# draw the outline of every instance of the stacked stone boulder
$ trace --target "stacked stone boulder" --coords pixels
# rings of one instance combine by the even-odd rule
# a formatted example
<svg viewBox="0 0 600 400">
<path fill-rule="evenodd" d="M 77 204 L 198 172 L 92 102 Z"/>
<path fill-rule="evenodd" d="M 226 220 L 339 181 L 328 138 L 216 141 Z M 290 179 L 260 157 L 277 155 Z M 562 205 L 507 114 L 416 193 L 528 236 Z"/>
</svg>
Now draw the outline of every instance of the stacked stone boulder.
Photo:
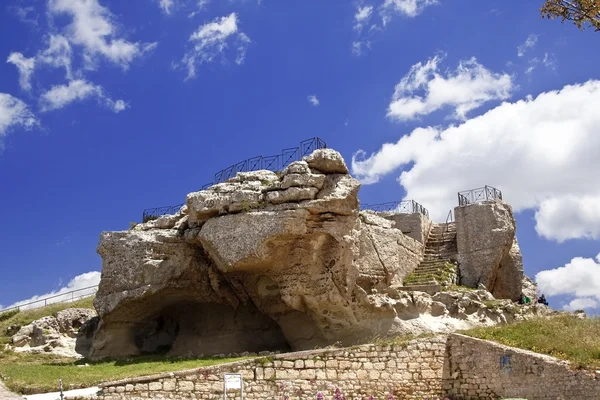
<svg viewBox="0 0 600 400">
<path fill-rule="evenodd" d="M 423 260 L 424 248 L 422 243 L 402 233 L 395 222 L 369 211 L 359 212 L 359 182 L 350 176 L 340 153 L 330 149 L 319 149 L 303 160 L 291 164 L 281 172 L 259 171 L 240 173 L 227 181 L 188 195 L 184 206 L 174 215 L 166 215 L 127 231 L 102 233 L 98 249 L 103 261 L 102 278 L 95 302 L 99 320 L 90 355 L 94 358 L 163 352 L 173 355 L 203 355 L 271 350 L 303 350 L 335 343 L 348 344 L 363 343 L 375 337 L 446 331 L 519 319 L 532 314 L 505 304 L 488 310 L 484 304 L 490 293 L 458 293 L 433 297 L 424 293 L 403 291 L 403 280 Z"/>
</svg>

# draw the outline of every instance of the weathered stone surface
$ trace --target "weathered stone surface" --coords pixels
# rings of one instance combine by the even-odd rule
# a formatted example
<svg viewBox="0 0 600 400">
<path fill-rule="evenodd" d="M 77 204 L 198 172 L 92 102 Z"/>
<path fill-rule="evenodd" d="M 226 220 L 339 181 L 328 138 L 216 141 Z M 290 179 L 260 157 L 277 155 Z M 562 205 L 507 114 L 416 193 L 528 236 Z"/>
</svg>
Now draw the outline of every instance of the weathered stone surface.
<svg viewBox="0 0 600 400">
<path fill-rule="evenodd" d="M 79 329 L 88 321 L 96 316 L 96 311 L 89 309 L 67 309 L 59 312 L 54 316 L 46 316 L 20 328 L 11 338 L 11 343 L 14 350 L 19 352 L 38 353 L 50 353 L 66 357 L 80 357 L 83 355 L 76 352 L 75 340 L 78 334 Z"/>
<path fill-rule="evenodd" d="M 402 281 L 423 259 L 425 245 L 395 228 L 396 222 L 370 212 L 359 212 L 358 191 L 361 184 L 350 176 L 340 154 L 330 149 L 316 151 L 304 161 L 293 163 L 280 174 L 264 171 L 241 173 L 225 182 L 187 196 L 186 206 L 175 218 L 165 217 L 160 224 L 155 223 L 150 229 L 103 233 L 97 250 L 103 260 L 102 280 L 95 302 L 100 318 L 90 354 L 95 358 L 167 351 L 174 355 L 204 354 L 209 355 L 269 350 L 304 349 L 335 343 L 354 344 L 378 336 L 438 332 L 519 319 L 521 314 L 509 300 L 489 312 L 483 302 L 494 299 L 487 291 L 430 296 L 425 293 L 403 291 Z M 496 292 L 510 290 L 519 259 L 511 250 L 513 238 L 500 237 L 509 244 L 497 256 L 500 267 L 493 275 Z M 489 216 L 496 237 L 497 225 L 512 224 L 500 211 Z M 486 244 L 467 249 L 467 267 L 471 256 L 476 261 L 480 251 L 488 251 Z M 421 239 L 427 229 L 419 218 Z M 498 236 L 489 243 L 495 246 Z"/>
<path fill-rule="evenodd" d="M 537 284 L 534 282 L 528 277 L 524 275 L 523 277 L 522 284 L 522 293 L 526 296 L 530 298 L 532 302 L 536 302 L 538 298 L 538 291 Z"/>
<path fill-rule="evenodd" d="M 506 298 L 515 301 L 520 298 L 523 273 L 522 259 L 515 236 L 516 225 L 510 205 L 500 201 L 489 201 L 482 203 L 455 208 L 455 214 L 457 230 L 457 241 L 461 280 L 462 285 L 470 287 L 476 287 L 482 282 L 496 298 Z"/>
<path fill-rule="evenodd" d="M 342 156 L 336 151 L 332 149 L 320 149 L 315 151 L 304 159 L 310 168 L 317 170 L 325 174 L 348 174 L 348 169 Z"/>
</svg>

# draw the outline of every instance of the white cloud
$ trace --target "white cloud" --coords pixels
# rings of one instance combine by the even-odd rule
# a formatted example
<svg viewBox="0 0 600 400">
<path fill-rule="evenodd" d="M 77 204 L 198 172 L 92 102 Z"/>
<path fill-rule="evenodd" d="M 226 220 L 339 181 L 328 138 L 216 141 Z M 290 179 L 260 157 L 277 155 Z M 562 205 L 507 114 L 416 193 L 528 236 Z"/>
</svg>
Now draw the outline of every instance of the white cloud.
<svg viewBox="0 0 600 400">
<path fill-rule="evenodd" d="M 17 67 L 19 74 L 19 81 L 21 88 L 28 91 L 31 90 L 31 79 L 36 68 L 41 64 L 51 65 L 56 68 L 65 67 L 67 80 L 72 78 L 71 66 L 72 54 L 72 50 L 68 41 L 63 35 L 50 35 L 48 39 L 48 46 L 45 50 L 41 51 L 35 56 L 27 59 L 22 53 L 14 52 L 9 55 L 7 62 L 13 64 Z"/>
<path fill-rule="evenodd" d="M 159 0 L 159 5 L 165 14 L 171 14 L 171 12 L 175 5 L 175 1 L 173 0 Z"/>
<path fill-rule="evenodd" d="M 308 101 L 315 107 L 320 105 L 320 102 L 316 96 L 317 95 L 309 95 L 307 98 Z"/>
<path fill-rule="evenodd" d="M 533 48 L 536 44 L 538 40 L 538 36 L 534 34 L 530 34 L 524 43 L 518 46 L 517 51 L 517 53 L 519 57 L 523 57 L 528 50 Z"/>
<path fill-rule="evenodd" d="M 188 18 L 192 18 L 201 12 L 207 7 L 210 2 L 210 0 L 197 0 L 196 2 L 196 6 L 197 10 L 193 12 L 191 12 L 188 16 Z"/>
<path fill-rule="evenodd" d="M 0 93 L 0 148 L 2 147 L 2 143 L 1 139 L 12 129 L 16 127 L 21 127 L 28 130 L 40 124 L 39 123 L 27 105 L 19 99 L 5 93 Z"/>
<path fill-rule="evenodd" d="M 426 115 L 447 106 L 454 108 L 454 118 L 465 119 L 467 113 L 481 106 L 487 102 L 495 100 L 504 100 L 509 98 L 514 86 L 510 75 L 491 72 L 483 66 L 474 58 L 465 61 L 461 61 L 455 71 L 449 71 L 444 74 L 439 72 L 439 65 L 444 57 L 436 56 L 425 63 L 420 62 L 412 66 L 410 70 L 395 87 L 395 91 L 388 109 L 387 116 L 392 119 L 402 121 L 414 119 L 419 116 Z M 425 94 L 421 96 L 413 94 L 419 89 Z"/>
<path fill-rule="evenodd" d="M 77 276 L 70 281 L 66 286 L 54 291 L 49 292 L 45 294 L 32 296 L 31 298 L 19 301 L 8 306 L 5 308 L 10 308 L 37 301 L 37 303 L 27 306 L 20 307 L 23 309 L 30 309 L 40 307 L 45 305 L 43 300 L 52 297 L 52 299 L 48 299 L 45 304 L 49 304 L 70 301 L 72 297 L 76 299 L 94 294 L 96 290 L 95 288 L 89 289 L 85 288 L 94 287 L 98 285 L 100 281 L 101 273 L 97 271 L 92 271 Z M 78 292 L 71 294 L 70 292 L 74 291 L 78 289 Z"/>
<path fill-rule="evenodd" d="M 450 208 L 456 207 L 456 192 L 489 185 L 502 189 L 505 200 L 516 210 L 535 210 L 536 230 L 542 237 L 559 241 L 584 237 L 600 239 L 600 186 L 596 184 L 600 167 L 600 135 L 596 134 L 600 122 L 600 81 L 589 81 L 583 84 L 572 85 L 512 103 L 504 103 L 482 115 L 456 126 L 419 128 L 401 138 L 395 143 L 386 143 L 375 153 L 367 157 L 364 151 L 355 152 L 352 162 L 353 173 L 364 183 L 372 183 L 401 167 L 405 168 L 398 181 L 407 190 L 406 198 L 416 200 L 428 208 L 434 219 L 443 221 Z"/>
<path fill-rule="evenodd" d="M 385 0 L 382 6 L 382 10 L 381 11 L 384 25 L 388 23 L 394 13 L 398 13 L 408 17 L 415 17 L 423 12 L 426 7 L 433 5 L 438 4 L 438 0 Z"/>
<path fill-rule="evenodd" d="M 22 7 L 20 6 L 10 6 L 9 9 L 12 12 L 18 17 L 21 22 L 35 26 L 37 26 L 39 16 L 35 10 L 35 8 L 31 6 Z"/>
<path fill-rule="evenodd" d="M 368 24 L 373 12 L 373 6 L 369 5 L 364 6 L 358 5 L 356 13 L 354 19 L 355 22 L 354 29 L 360 32 L 366 24 Z"/>
<path fill-rule="evenodd" d="M 562 308 L 566 311 L 573 312 L 577 310 L 594 309 L 599 308 L 600 304 L 599 302 L 591 298 L 576 298 Z"/>
<path fill-rule="evenodd" d="M 536 274 L 536 280 L 540 293 L 544 293 L 548 296 L 567 295 L 576 297 L 570 303 L 564 306 L 565 311 L 573 311 L 578 309 L 597 308 L 600 304 L 600 253 L 595 259 L 578 257 L 574 258 L 565 266 L 554 269 L 542 271 Z"/>
<path fill-rule="evenodd" d="M 370 49 L 371 47 L 371 43 L 368 39 L 364 41 L 354 41 L 352 44 L 352 53 L 357 56 L 359 56 L 363 54 L 366 47 L 366 49 Z"/>
<path fill-rule="evenodd" d="M 83 46 L 84 50 L 84 59 L 88 68 L 95 68 L 98 54 L 103 56 L 111 62 L 117 64 L 126 69 L 132 61 L 151 48 L 147 44 L 133 43 L 117 37 L 118 30 L 114 22 L 114 18 L 109 9 L 100 5 L 97 0 L 48 0 L 48 10 L 51 15 L 59 15 L 66 14 L 72 17 L 72 22 L 65 28 L 65 34 L 72 43 Z"/>
<path fill-rule="evenodd" d="M 22 53 L 14 52 L 9 55 L 6 63 L 12 63 L 17 67 L 19 74 L 19 83 L 22 89 L 27 91 L 31 90 L 31 78 L 33 74 L 35 67 L 35 58 L 25 58 Z"/>
<path fill-rule="evenodd" d="M 55 68 L 65 68 L 65 75 L 67 79 L 72 79 L 72 70 L 71 66 L 72 62 L 72 49 L 66 37 L 59 35 L 50 35 L 48 41 L 48 47 L 37 55 L 37 60 L 45 64 L 50 65 Z"/>
<path fill-rule="evenodd" d="M 215 19 L 214 21 L 202 25 L 190 36 L 189 41 L 193 43 L 193 48 L 184 55 L 183 62 L 187 68 L 188 74 L 186 79 L 193 78 L 196 74 L 196 67 L 206 62 L 211 62 L 225 51 L 230 43 L 234 43 L 237 51 L 236 63 L 240 65 L 244 61 L 247 48 L 250 42 L 250 38 L 238 30 L 238 19 L 236 13 L 231 13 L 230 15 Z"/>
<path fill-rule="evenodd" d="M 40 100 L 42 111 L 50 111 L 62 108 L 76 101 L 82 101 L 89 98 L 95 98 L 117 113 L 124 110 L 129 106 L 122 100 L 114 101 L 107 96 L 101 86 L 90 83 L 82 79 L 70 81 L 67 85 L 58 85 L 54 86 L 48 91 L 41 95 Z"/>
<path fill-rule="evenodd" d="M 557 69 L 556 68 L 556 65 L 557 63 L 555 55 L 551 53 L 545 53 L 543 61 L 542 61 L 545 66 L 553 70 Z"/>
</svg>

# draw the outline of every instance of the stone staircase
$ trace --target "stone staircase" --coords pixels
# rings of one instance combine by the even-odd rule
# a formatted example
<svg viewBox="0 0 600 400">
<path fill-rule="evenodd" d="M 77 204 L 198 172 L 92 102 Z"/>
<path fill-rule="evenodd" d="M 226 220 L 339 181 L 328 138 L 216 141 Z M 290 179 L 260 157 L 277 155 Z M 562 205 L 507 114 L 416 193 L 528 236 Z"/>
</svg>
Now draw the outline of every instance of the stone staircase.
<svg viewBox="0 0 600 400">
<path fill-rule="evenodd" d="M 440 291 L 442 287 L 457 283 L 457 267 L 454 266 L 457 254 L 456 227 L 454 222 L 433 225 L 425 245 L 424 258 L 417 268 L 405 278 L 404 283 L 405 290 L 416 291 L 423 291 L 432 294 Z M 453 264 L 453 268 L 448 266 Z"/>
</svg>

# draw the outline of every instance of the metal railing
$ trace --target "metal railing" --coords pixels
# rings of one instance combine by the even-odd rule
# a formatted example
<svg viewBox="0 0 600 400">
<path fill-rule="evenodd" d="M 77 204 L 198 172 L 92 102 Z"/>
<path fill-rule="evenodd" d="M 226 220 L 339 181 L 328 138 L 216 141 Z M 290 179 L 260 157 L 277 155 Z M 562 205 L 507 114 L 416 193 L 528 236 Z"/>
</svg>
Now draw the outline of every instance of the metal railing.
<svg viewBox="0 0 600 400">
<path fill-rule="evenodd" d="M 361 205 L 361 210 L 370 210 L 378 212 L 382 212 L 405 213 L 409 214 L 416 213 L 420 213 L 425 216 L 429 218 L 429 211 L 419 203 L 413 200 L 403 200 L 405 201 L 400 201 L 377 204 L 369 204 Z"/>
<path fill-rule="evenodd" d="M 461 192 L 458 193 L 458 198 L 459 206 L 464 206 L 490 200 L 502 200 L 502 192 L 495 188 L 487 185 L 483 187 Z"/>
<path fill-rule="evenodd" d="M 326 143 L 318 137 L 314 137 L 300 142 L 300 146 L 283 149 L 280 154 L 268 156 L 257 156 L 241 161 L 217 172 L 214 176 L 214 181 L 203 185 L 200 189 L 204 190 L 215 184 L 226 182 L 229 179 L 235 177 L 238 172 L 247 172 L 261 170 L 265 170 L 278 171 L 282 170 L 294 161 L 300 161 L 303 157 L 308 155 L 318 149 L 327 148 Z M 176 213 L 182 205 L 168 206 L 145 209 L 143 212 L 143 223 L 156 219 L 162 215 Z"/>
<path fill-rule="evenodd" d="M 27 308 L 33 308 L 44 307 L 53 304 L 63 303 L 66 302 L 70 302 L 94 295 L 98 289 L 98 285 L 94 285 L 96 286 L 92 286 L 71 291 L 54 295 L 43 299 L 39 299 L 34 301 L 3 309 L 0 309 L 0 313 L 17 309 L 19 310 Z M 76 296 L 75 294 L 86 290 L 89 291 L 87 294 L 79 294 Z M 37 305 L 37 307 L 30 307 L 34 305 Z"/>
<path fill-rule="evenodd" d="M 142 219 L 143 223 L 159 218 L 162 215 L 173 214 L 177 213 L 180 209 L 185 203 L 172 206 L 166 206 L 154 208 L 146 209 L 143 212 L 143 217 Z"/>
<path fill-rule="evenodd" d="M 438 244 L 438 254 L 440 253 L 440 249 L 444 242 L 445 236 L 446 234 L 449 230 L 449 224 L 453 222 L 454 222 L 453 212 L 451 208 L 448 214 L 446 219 L 444 228 L 443 228 L 441 236 L 441 240 Z"/>
</svg>

